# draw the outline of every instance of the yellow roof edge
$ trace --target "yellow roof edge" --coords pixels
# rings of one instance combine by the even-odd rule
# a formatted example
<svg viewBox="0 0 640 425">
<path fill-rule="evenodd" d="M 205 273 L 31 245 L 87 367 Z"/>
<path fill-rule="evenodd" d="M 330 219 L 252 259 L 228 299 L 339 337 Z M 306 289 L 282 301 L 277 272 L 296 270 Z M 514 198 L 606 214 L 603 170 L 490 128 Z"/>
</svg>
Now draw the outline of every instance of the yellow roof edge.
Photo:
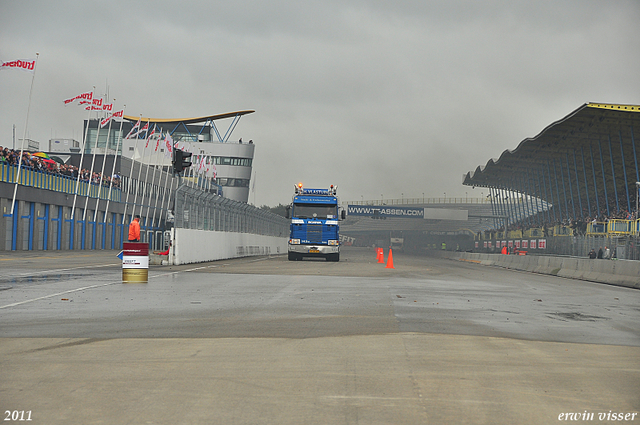
<svg viewBox="0 0 640 425">
<path fill-rule="evenodd" d="M 234 117 L 240 115 L 244 115 L 249 114 L 255 112 L 254 110 L 245 110 L 243 111 L 239 111 L 207 116 L 187 118 L 150 118 L 135 116 L 124 115 L 123 118 L 130 121 L 137 122 L 140 118 L 141 122 L 160 123 L 169 123 L 178 122 L 191 123 L 204 122 L 208 120 L 215 120 Z"/>
<path fill-rule="evenodd" d="M 619 104 L 597 103 L 592 103 L 587 103 L 587 107 L 616 110 L 622 111 L 633 112 L 640 112 L 640 105 L 631 105 Z"/>
</svg>

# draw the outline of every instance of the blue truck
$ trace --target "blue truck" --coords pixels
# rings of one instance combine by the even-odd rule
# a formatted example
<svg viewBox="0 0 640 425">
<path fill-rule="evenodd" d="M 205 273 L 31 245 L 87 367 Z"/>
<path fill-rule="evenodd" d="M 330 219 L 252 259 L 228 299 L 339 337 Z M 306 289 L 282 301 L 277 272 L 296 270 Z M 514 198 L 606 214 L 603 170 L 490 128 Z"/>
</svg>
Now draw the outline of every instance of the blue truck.
<svg viewBox="0 0 640 425">
<path fill-rule="evenodd" d="M 291 218 L 290 231 L 290 236 L 288 244 L 288 260 L 293 261 L 301 260 L 305 257 L 322 257 L 329 261 L 339 261 L 340 255 L 339 219 L 345 219 L 346 215 L 345 210 L 339 208 L 339 203 L 336 194 L 337 188 L 331 185 L 329 189 L 318 189 L 304 188 L 300 182 L 295 188 L 292 204 L 287 207 L 287 218 Z"/>
</svg>

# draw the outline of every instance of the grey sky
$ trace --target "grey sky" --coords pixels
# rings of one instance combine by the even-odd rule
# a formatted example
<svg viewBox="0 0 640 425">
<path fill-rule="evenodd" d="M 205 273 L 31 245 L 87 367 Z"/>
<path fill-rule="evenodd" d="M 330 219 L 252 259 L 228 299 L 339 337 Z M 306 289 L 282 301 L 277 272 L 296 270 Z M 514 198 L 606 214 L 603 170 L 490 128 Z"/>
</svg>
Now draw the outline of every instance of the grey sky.
<svg viewBox="0 0 640 425">
<path fill-rule="evenodd" d="M 364 1 L 174 1 L 158 0 L 149 2 L 65 0 L 21 1 L 0 0 L 0 60 L 35 57 L 40 52 L 29 121 L 29 137 L 45 144 L 51 136 L 81 138 L 81 122 L 87 115 L 77 107 L 63 107 L 62 100 L 95 87 L 103 93 L 107 84 L 118 108 L 126 104 L 126 114 L 163 118 L 188 117 L 251 109 L 257 112 L 242 118 L 232 137 L 256 142 L 255 168 L 257 179 L 250 203 L 273 205 L 290 202 L 293 185 L 300 180 L 310 187 L 338 185 L 342 200 L 412 197 L 450 197 L 479 196 L 482 190 L 461 186 L 462 175 L 528 138 L 587 102 L 640 104 L 640 43 L 637 31 L 640 13 L 639 1 Z M 17 138 L 22 137 L 31 75 L 16 71 L 0 72 L 0 145 L 11 145 L 13 123 L 17 128 Z"/>
</svg>

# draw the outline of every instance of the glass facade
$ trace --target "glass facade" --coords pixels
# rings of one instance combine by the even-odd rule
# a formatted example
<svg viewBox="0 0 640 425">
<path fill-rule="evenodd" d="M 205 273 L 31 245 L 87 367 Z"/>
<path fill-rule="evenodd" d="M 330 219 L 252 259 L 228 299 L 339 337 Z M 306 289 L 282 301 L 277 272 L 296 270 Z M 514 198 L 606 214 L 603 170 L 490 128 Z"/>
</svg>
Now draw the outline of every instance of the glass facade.
<svg viewBox="0 0 640 425">
<path fill-rule="evenodd" d="M 97 153 L 105 153 L 105 148 L 107 149 L 106 153 L 111 154 L 115 153 L 116 149 L 118 150 L 117 154 L 122 154 L 122 145 L 121 138 L 123 137 L 118 124 L 118 128 L 113 128 L 109 131 L 108 127 L 98 129 L 96 124 L 92 123 L 92 125 L 89 129 L 87 135 L 87 139 L 84 145 L 85 154 L 92 154 L 97 147 Z M 97 146 L 96 143 L 96 137 L 97 139 Z M 107 142 L 107 136 L 109 140 Z"/>
<path fill-rule="evenodd" d="M 229 178 L 216 178 L 215 180 L 218 185 L 225 187 L 249 187 L 250 181 L 249 179 Z"/>
<path fill-rule="evenodd" d="M 212 156 L 214 165 L 221 165 L 244 166 L 248 166 L 248 167 L 252 166 L 252 158 L 227 157 Z"/>
</svg>

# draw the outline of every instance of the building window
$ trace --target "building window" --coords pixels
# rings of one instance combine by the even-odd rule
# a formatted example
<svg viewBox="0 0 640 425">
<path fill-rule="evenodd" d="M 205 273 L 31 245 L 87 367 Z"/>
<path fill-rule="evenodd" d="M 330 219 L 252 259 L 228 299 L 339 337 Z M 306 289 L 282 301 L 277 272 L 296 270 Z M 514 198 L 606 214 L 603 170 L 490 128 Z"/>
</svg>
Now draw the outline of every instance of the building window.
<svg viewBox="0 0 640 425">
<path fill-rule="evenodd" d="M 226 157 L 222 157 L 214 156 L 212 158 L 212 162 L 217 165 L 221 165 L 244 166 L 252 166 L 252 158 Z"/>
</svg>

